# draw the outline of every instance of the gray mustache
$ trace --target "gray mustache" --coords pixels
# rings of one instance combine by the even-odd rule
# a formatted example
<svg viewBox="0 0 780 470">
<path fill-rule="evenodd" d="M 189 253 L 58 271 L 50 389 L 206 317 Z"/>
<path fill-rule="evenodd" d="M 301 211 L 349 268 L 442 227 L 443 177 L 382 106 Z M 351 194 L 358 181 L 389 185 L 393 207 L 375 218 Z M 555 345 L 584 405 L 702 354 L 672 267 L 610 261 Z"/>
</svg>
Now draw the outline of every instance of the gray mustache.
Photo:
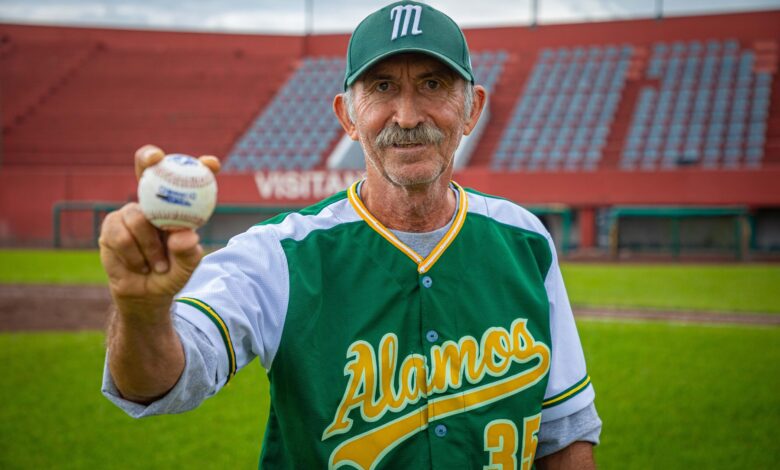
<svg viewBox="0 0 780 470">
<path fill-rule="evenodd" d="M 382 148 L 389 147 L 393 145 L 412 144 L 424 144 L 422 145 L 432 144 L 436 145 L 442 142 L 444 138 L 444 133 L 437 127 L 429 123 L 422 123 L 411 129 L 403 128 L 396 123 L 383 129 L 375 139 L 375 143 L 377 147 Z"/>
</svg>

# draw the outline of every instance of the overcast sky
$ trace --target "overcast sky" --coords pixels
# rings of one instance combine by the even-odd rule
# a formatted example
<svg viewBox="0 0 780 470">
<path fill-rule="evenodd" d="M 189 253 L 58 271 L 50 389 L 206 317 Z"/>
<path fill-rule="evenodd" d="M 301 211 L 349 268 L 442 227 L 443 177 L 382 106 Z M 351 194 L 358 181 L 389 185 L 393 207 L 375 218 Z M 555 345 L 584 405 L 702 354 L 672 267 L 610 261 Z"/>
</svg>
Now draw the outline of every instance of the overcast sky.
<svg viewBox="0 0 780 470">
<path fill-rule="evenodd" d="M 131 28 L 175 29 L 205 31 L 302 33 L 305 29 L 305 0 L 21 0 L 0 0 L 0 22 L 48 24 L 83 25 Z M 543 0 L 539 0 L 539 23 L 576 22 L 623 18 L 652 17 L 658 1 L 663 3 L 664 13 L 669 16 L 678 15 L 774 9 L 780 9 L 780 0 Z M 531 0 L 429 0 L 428 3 L 446 12 L 462 26 L 481 26 L 529 24 L 531 16 Z M 349 32 L 366 14 L 392 1 L 368 0 L 311 0 L 313 4 L 314 32 Z"/>
</svg>

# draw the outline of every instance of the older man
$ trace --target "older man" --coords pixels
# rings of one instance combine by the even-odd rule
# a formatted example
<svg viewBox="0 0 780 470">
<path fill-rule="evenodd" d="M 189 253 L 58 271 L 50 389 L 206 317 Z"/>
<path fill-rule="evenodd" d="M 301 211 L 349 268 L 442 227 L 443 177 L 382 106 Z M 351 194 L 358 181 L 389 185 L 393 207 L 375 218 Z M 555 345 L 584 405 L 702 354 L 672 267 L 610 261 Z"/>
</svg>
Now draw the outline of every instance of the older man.
<svg viewBox="0 0 780 470">
<path fill-rule="evenodd" d="M 462 136 L 471 133 L 485 105 L 486 91 L 474 83 L 464 35 L 450 18 L 423 3 L 406 2 L 389 5 L 366 18 L 354 32 L 349 45 L 344 94 L 335 97 L 334 109 L 345 131 L 364 148 L 366 179 L 308 209 L 275 217 L 234 238 L 228 246 L 202 259 L 196 233 L 187 230 L 161 237 L 133 203 L 106 217 L 101 237 L 101 254 L 117 309 L 110 324 L 104 394 L 134 417 L 192 409 L 222 388 L 240 368 L 257 356 L 268 371 L 272 401 L 261 463 L 269 468 L 312 468 L 349 466 L 359 468 L 531 468 L 584 468 L 593 468 L 592 443 L 597 443 L 601 425 L 592 403 L 594 395 L 550 236 L 536 218 L 511 202 L 465 190 L 451 181 L 453 156 Z M 144 146 L 136 156 L 138 172 L 163 157 L 160 149 Z M 220 163 L 214 158 L 203 159 L 216 172 Z"/>
</svg>

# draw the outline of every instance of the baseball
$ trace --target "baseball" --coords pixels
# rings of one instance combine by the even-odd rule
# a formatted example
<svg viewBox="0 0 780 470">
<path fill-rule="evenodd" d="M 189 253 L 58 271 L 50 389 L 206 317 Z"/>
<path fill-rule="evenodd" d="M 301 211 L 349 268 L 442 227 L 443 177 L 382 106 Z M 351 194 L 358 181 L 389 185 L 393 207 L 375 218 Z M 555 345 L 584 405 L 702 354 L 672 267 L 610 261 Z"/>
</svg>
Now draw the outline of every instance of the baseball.
<svg viewBox="0 0 780 470">
<path fill-rule="evenodd" d="M 173 230 L 186 228 L 195 229 L 205 224 L 213 212 L 216 204 L 217 186 L 215 177 L 211 170 L 196 158 L 181 154 L 172 154 L 167 156 L 157 164 L 146 169 L 141 176 L 138 187 L 138 198 L 142 211 L 150 223 L 163 230 Z"/>
</svg>

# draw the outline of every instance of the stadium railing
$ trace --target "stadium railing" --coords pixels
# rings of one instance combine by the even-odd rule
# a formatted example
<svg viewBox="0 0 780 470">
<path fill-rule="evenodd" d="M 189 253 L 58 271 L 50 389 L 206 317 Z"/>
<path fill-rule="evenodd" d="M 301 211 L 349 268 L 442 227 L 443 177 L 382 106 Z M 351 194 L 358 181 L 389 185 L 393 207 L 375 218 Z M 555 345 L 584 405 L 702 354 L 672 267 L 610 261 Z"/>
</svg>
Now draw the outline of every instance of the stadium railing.
<svg viewBox="0 0 780 470">
<path fill-rule="evenodd" d="M 102 220 L 109 213 L 121 207 L 126 203 L 98 201 L 60 201 L 55 203 L 52 210 L 53 244 L 56 249 L 69 246 L 88 247 L 97 247 Z M 212 247 L 225 246 L 231 237 L 266 219 L 285 212 L 299 210 L 300 206 L 269 206 L 268 205 L 217 205 L 209 222 L 198 230 L 203 245 Z M 544 221 L 552 234 L 558 248 L 562 255 L 568 254 L 571 248 L 573 212 L 570 207 L 561 205 L 550 205 L 546 206 L 530 206 L 526 208 Z M 64 234 L 66 225 L 76 225 L 75 230 L 69 230 L 69 234 Z M 73 223 L 65 222 L 67 217 L 73 217 Z"/>
<path fill-rule="evenodd" d="M 122 207 L 125 203 L 91 201 L 60 201 L 55 204 L 52 211 L 53 223 L 53 244 L 55 248 L 60 248 L 70 244 L 83 247 L 97 247 L 102 220 L 109 213 Z M 198 230 L 203 245 L 212 247 L 225 245 L 231 236 L 263 220 L 283 212 L 299 209 L 299 207 L 291 207 L 248 205 L 218 205 L 208 223 Z M 89 219 L 89 227 L 81 227 L 76 236 L 70 238 L 63 235 L 64 218 L 69 214 L 78 213 L 86 214 Z M 226 222 L 225 218 L 231 218 L 235 220 Z"/>
</svg>

